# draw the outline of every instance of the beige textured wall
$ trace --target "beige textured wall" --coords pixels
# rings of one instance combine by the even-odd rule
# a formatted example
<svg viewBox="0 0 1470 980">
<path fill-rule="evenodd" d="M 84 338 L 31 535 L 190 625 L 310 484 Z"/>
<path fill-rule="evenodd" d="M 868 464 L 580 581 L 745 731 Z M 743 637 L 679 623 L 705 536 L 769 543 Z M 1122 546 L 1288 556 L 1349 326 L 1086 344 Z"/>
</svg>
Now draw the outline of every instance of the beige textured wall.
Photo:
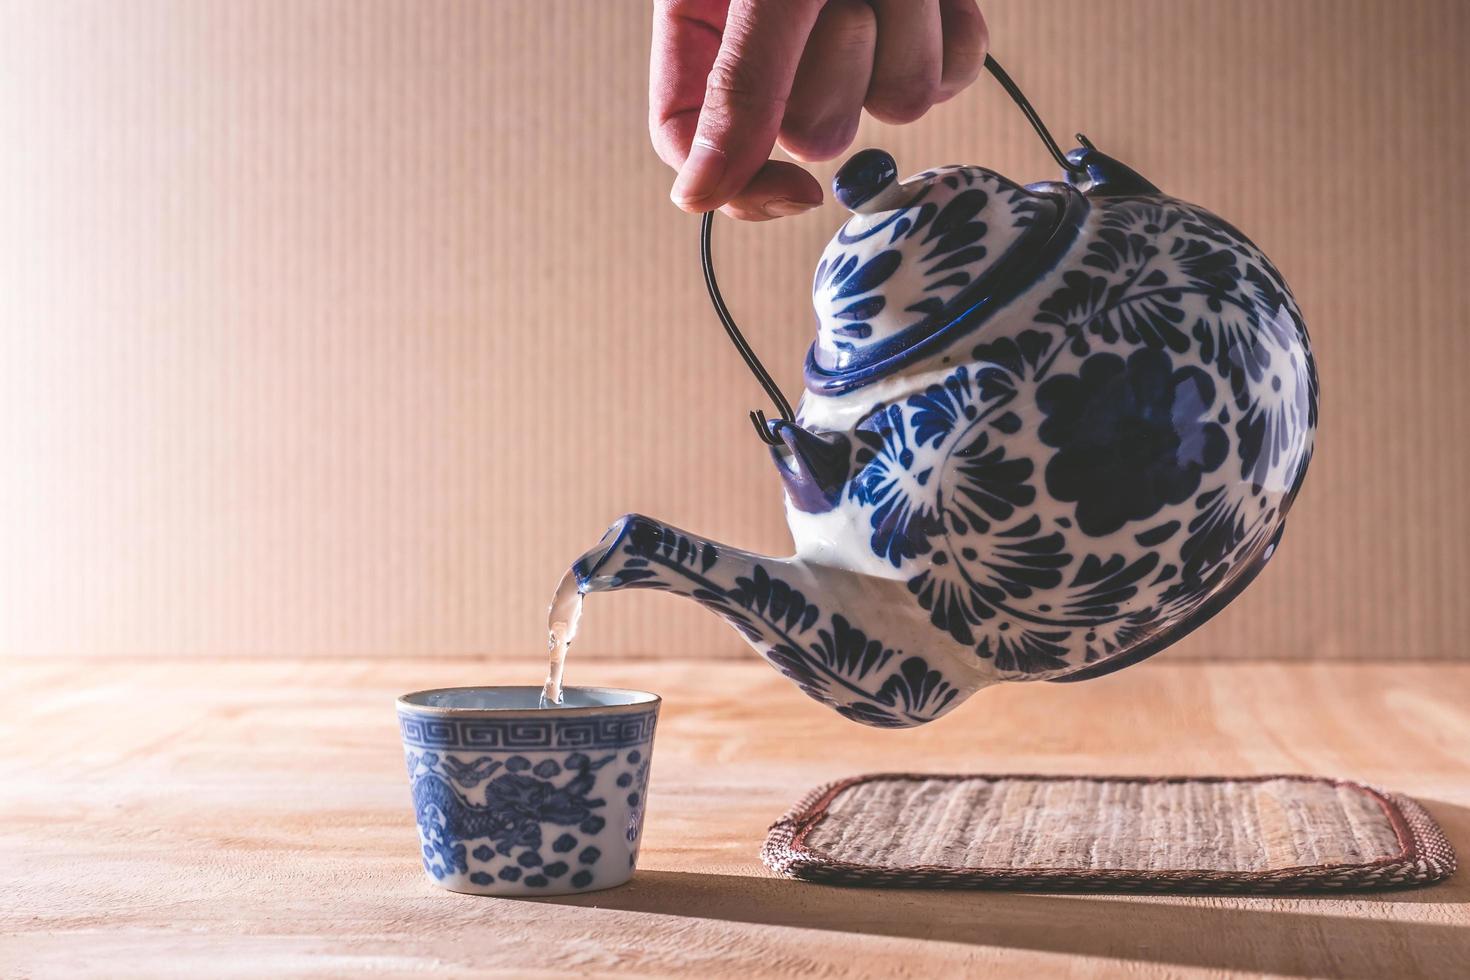
<svg viewBox="0 0 1470 980">
<path fill-rule="evenodd" d="M 642 0 L 8 0 L 0 6 L 0 612 L 0 652 L 251 655 L 497 653 L 526 662 L 505 675 L 534 679 L 546 599 L 562 568 L 623 511 L 640 510 L 735 543 L 778 551 L 787 547 L 778 488 L 743 413 L 762 402 L 706 307 L 695 259 L 696 222 L 665 203 L 669 177 L 647 146 L 644 127 L 648 6 Z M 995 50 L 1060 134 L 1080 129 L 1163 187 L 1235 220 L 1273 256 L 1297 291 L 1318 349 L 1325 397 L 1318 456 L 1278 558 L 1250 592 L 1176 656 L 1464 657 L 1470 348 L 1466 194 L 1469 4 L 1440 2 L 988 0 Z M 805 283 L 839 212 L 834 206 L 766 227 L 719 227 L 720 272 L 738 317 L 792 394 L 811 327 Z M 865 123 L 859 145 L 886 145 L 907 171 L 953 161 L 983 162 L 1019 179 L 1051 176 L 1050 160 L 997 86 L 986 81 L 910 128 Z M 738 640 L 705 614 L 659 595 L 594 599 L 579 655 L 741 654 Z"/>
</svg>

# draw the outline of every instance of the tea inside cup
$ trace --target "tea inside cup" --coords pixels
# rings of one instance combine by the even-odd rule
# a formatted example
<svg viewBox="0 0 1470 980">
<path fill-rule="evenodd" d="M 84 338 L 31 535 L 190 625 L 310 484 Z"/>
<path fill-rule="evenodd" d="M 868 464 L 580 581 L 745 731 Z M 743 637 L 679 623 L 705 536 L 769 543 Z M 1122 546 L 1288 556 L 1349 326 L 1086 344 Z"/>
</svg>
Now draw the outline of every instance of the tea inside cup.
<svg viewBox="0 0 1470 980">
<path fill-rule="evenodd" d="M 660 702 L 657 694 L 612 688 L 568 687 L 560 704 L 540 707 L 540 686 L 437 688 L 403 695 L 396 703 L 424 869 L 435 883 L 449 890 L 478 894 L 525 896 L 567 894 L 613 887 L 631 878 L 641 837 L 652 743 Z"/>
</svg>

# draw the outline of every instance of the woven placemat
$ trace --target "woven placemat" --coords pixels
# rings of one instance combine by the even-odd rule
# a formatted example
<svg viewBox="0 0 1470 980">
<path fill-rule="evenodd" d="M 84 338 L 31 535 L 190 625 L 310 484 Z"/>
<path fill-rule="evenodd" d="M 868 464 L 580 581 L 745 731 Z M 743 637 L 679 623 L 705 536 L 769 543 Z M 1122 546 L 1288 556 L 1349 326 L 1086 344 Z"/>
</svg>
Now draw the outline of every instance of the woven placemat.
<svg viewBox="0 0 1470 980">
<path fill-rule="evenodd" d="M 1165 778 L 875 774 L 843 780 L 812 791 L 770 829 L 761 859 L 777 874 L 817 882 L 873 886 L 982 887 L 1037 890 L 1258 892 L 1344 891 L 1420 886 L 1440 881 L 1455 872 L 1455 855 L 1438 825 L 1415 800 L 1352 782 L 1299 776 Z"/>
</svg>

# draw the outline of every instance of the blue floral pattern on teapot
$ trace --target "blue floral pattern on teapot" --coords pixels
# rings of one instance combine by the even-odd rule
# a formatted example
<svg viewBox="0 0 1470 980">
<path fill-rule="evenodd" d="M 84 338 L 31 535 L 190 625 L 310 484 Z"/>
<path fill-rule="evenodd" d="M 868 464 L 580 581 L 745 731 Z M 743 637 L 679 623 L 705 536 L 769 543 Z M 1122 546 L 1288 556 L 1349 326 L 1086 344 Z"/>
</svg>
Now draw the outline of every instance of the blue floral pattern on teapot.
<svg viewBox="0 0 1470 980">
<path fill-rule="evenodd" d="M 724 617 L 765 657 L 809 694 L 858 721 L 897 728 L 932 721 L 980 688 L 1002 680 L 1077 680 L 1098 676 L 1156 653 L 1212 617 L 1253 580 L 1274 552 L 1310 461 L 1317 418 L 1318 380 L 1302 315 L 1281 273 L 1248 238 L 1211 212 L 1164 194 L 1130 169 L 1088 147 L 1067 155 L 1084 177 L 1020 186 L 982 167 L 946 166 L 901 182 L 888 155 L 864 150 L 838 172 L 836 194 L 854 213 L 829 243 L 813 278 L 818 330 L 806 363 L 806 390 L 795 422 L 771 421 L 796 554 L 788 559 L 753 555 L 634 514 L 623 519 L 575 566 L 583 591 L 651 587 L 690 597 Z"/>
</svg>

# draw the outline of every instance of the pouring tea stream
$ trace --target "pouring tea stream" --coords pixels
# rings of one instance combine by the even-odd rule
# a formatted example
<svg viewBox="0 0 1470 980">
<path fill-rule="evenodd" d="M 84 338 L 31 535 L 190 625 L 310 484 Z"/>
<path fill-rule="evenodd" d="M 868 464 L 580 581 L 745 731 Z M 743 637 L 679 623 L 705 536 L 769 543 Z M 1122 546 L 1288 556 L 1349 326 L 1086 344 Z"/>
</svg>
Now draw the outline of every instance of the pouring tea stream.
<svg viewBox="0 0 1470 980">
<path fill-rule="evenodd" d="M 836 197 L 851 213 L 818 262 L 812 288 L 818 331 L 805 360 L 805 394 L 793 413 L 728 315 L 712 272 L 707 214 L 702 239 L 707 285 L 725 329 L 778 405 L 779 419 L 751 413 L 782 484 L 795 555 L 763 557 L 633 513 L 622 518 L 570 570 L 579 593 L 653 588 L 694 600 L 721 617 L 803 691 L 856 721 L 884 727 L 909 727 L 939 718 L 981 687 L 1005 680 L 1077 681 L 1111 672 L 1160 651 L 1211 618 L 1252 581 L 1274 552 L 1310 461 L 1317 418 L 1317 376 L 1302 315 L 1281 273 L 1242 232 L 1205 209 L 1174 198 L 1087 142 L 1063 156 L 1012 82 L 989 62 L 1063 166 L 1063 179 L 1022 185 L 980 166 L 940 166 L 900 182 L 893 158 L 879 149 L 856 153 L 833 179 Z"/>
</svg>

